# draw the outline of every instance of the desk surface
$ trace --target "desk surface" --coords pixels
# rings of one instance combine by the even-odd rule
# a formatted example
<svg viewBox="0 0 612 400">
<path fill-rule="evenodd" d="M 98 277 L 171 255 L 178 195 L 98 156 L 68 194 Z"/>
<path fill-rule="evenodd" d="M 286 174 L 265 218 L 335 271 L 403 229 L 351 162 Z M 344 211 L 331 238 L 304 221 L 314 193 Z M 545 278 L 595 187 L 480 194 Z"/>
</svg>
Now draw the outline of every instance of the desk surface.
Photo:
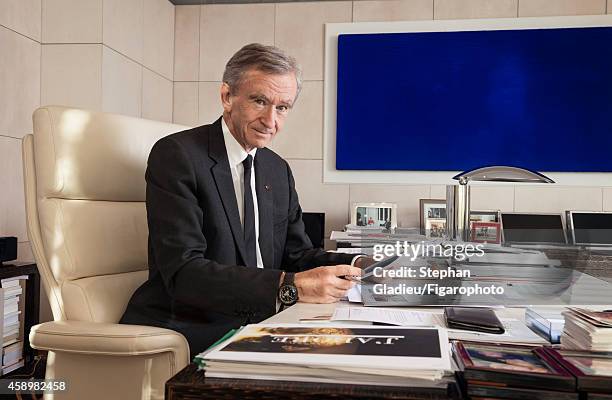
<svg viewBox="0 0 612 400">
<path fill-rule="evenodd" d="M 455 385 L 447 389 L 415 388 L 334 384 L 233 379 L 205 378 L 204 374 L 192 363 L 166 383 L 166 400 L 193 399 L 332 399 L 446 399 L 454 397 L 459 397 Z M 315 304 L 299 303 L 264 321 L 266 323 L 299 323 L 299 319 L 332 313 L 336 307 L 348 307 L 350 303 L 344 302 L 329 304 Z M 501 317 L 522 319 L 524 315 L 524 309 L 508 309 L 497 310 Z M 409 308 L 413 310 L 433 311 L 437 309 L 430 308 Z"/>
<path fill-rule="evenodd" d="M 196 364 L 191 364 L 166 383 L 166 400 L 201 399 L 273 399 L 277 400 L 288 399 L 388 399 L 446 399 L 458 396 L 456 386 L 449 387 L 448 391 L 438 389 L 422 388 L 400 388 L 377 386 L 271 381 L 265 381 L 234 379 L 205 378 L 204 373 L 197 370 Z M 299 303 L 262 322 L 271 323 L 298 323 L 300 318 L 306 318 L 326 314 L 332 314 L 336 307 L 347 307 L 350 303 L 344 302 L 330 304 L 315 304 Z M 496 310 L 499 317 L 504 318 L 524 319 L 524 308 L 502 308 Z M 610 272 L 606 269 L 596 270 L 589 268 L 585 272 L 595 276 L 600 276 L 608 277 Z M 441 308 L 409 308 L 413 310 L 433 311 L 438 309 L 441 313 Z"/>
<path fill-rule="evenodd" d="M 271 381 L 235 379 L 205 378 L 203 371 L 197 371 L 196 364 L 190 364 L 166 383 L 166 400 L 221 399 L 246 399 L 294 400 L 307 399 L 311 400 L 336 399 L 422 399 L 433 400 L 455 398 L 459 398 L 458 389 L 453 385 L 448 390 L 425 388 L 414 388 L 318 383 Z"/>
<path fill-rule="evenodd" d="M 318 304 L 298 303 L 291 307 L 261 322 L 264 323 L 299 323 L 300 318 L 311 318 L 320 315 L 332 314 L 337 307 L 359 307 L 359 304 L 351 304 L 345 301 L 329 304 Z M 511 318 L 524 320 L 525 308 L 500 308 L 495 310 L 499 318 Z M 443 307 L 424 307 L 420 308 L 414 307 L 393 307 L 393 309 L 402 310 L 438 312 L 443 313 Z M 354 323 L 343 323 L 346 325 L 354 325 Z M 343 324 L 341 321 L 337 324 Z"/>
</svg>

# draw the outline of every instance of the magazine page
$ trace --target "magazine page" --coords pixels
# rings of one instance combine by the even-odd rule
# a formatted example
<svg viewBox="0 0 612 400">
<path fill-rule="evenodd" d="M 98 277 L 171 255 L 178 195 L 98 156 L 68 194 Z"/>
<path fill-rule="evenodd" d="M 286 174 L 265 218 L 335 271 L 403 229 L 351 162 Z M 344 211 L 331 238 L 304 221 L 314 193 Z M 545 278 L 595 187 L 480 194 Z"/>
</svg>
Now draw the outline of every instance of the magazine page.
<svg viewBox="0 0 612 400">
<path fill-rule="evenodd" d="M 211 351 L 206 358 L 210 360 L 232 360 L 326 366 L 344 366 L 367 365 L 372 368 L 397 369 L 450 370 L 449 349 L 446 331 L 436 328 L 420 328 L 361 326 L 331 326 L 258 324 L 248 326 L 222 346 Z"/>
</svg>

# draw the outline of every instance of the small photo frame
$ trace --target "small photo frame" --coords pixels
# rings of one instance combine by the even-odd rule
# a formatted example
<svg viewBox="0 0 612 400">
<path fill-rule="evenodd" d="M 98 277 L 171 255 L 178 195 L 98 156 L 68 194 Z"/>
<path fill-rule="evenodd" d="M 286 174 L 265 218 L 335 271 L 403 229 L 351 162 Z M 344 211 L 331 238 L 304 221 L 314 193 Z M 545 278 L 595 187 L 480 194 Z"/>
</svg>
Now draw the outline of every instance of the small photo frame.
<svg viewBox="0 0 612 400">
<path fill-rule="evenodd" d="M 446 233 L 446 219 L 432 218 L 427 219 L 425 233 L 426 237 L 433 238 L 441 238 L 445 237 Z"/>
<path fill-rule="evenodd" d="M 397 226 L 397 205 L 394 203 L 384 203 L 353 203 L 351 209 L 351 224 L 357 227 L 372 228 L 395 229 Z"/>
<path fill-rule="evenodd" d="M 420 221 L 420 228 L 421 234 L 427 237 L 444 237 L 446 233 L 446 200 L 442 199 L 419 199 Z"/>
<path fill-rule="evenodd" d="M 498 222 L 471 222 L 471 241 L 478 243 L 501 243 L 501 224 Z"/>
<path fill-rule="evenodd" d="M 500 222 L 500 210 L 493 210 L 491 211 L 470 211 L 470 222 Z"/>
</svg>

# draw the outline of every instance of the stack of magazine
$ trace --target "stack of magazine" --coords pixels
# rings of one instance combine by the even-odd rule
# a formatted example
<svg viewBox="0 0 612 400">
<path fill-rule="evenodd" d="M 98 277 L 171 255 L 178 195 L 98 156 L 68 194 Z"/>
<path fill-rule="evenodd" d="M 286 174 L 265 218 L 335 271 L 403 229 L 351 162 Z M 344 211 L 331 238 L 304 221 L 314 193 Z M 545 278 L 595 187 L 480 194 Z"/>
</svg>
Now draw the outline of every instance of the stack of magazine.
<svg viewBox="0 0 612 400">
<path fill-rule="evenodd" d="M 561 336 L 561 345 L 563 349 L 584 350 L 606 352 L 612 352 L 612 312 L 594 311 L 581 308 L 571 308 L 564 312 L 565 322 L 563 333 Z"/>
<path fill-rule="evenodd" d="M 0 358 L 1 362 L 1 375 L 6 374 L 24 366 L 23 349 L 24 322 L 23 313 L 25 305 L 23 300 L 26 283 L 27 275 L 2 279 L 0 282 L 2 289 L 4 304 L 2 308 L 3 312 L 3 323 L 0 328 L 2 343 Z"/>
<path fill-rule="evenodd" d="M 363 226 L 347 224 L 345 227 L 345 232 L 350 233 L 382 233 L 384 232 L 389 233 L 389 229 L 388 231 L 384 226 L 373 226 L 375 225 L 367 226 Z"/>
<path fill-rule="evenodd" d="M 469 342 L 453 342 L 453 355 L 460 369 L 458 376 L 459 382 L 467 396 L 471 398 L 493 398 L 535 400 L 578 400 L 579 395 L 576 391 L 575 377 L 568 371 L 543 347 L 512 345 L 504 345 Z"/>
<path fill-rule="evenodd" d="M 471 398 L 494 398 L 532 400 L 597 400 L 612 399 L 612 353 L 604 353 L 557 349 L 547 346 L 530 346 L 508 345 L 456 341 L 452 343 L 453 355 L 459 367 L 458 380 L 465 394 Z"/>
<path fill-rule="evenodd" d="M 233 336 L 195 357 L 195 361 L 208 377 L 340 383 L 350 384 L 442 388 L 446 389 L 448 383 L 453 381 L 450 360 L 450 352 L 446 331 L 436 328 L 419 328 L 367 326 L 336 326 L 258 324 L 246 326 Z"/>
</svg>

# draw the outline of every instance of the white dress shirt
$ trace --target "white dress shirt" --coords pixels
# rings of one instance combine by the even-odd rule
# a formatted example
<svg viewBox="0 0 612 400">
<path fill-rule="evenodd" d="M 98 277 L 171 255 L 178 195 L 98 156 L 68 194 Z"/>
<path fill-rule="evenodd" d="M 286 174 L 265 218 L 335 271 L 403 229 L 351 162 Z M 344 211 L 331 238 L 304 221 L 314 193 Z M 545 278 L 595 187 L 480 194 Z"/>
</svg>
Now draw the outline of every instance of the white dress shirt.
<svg viewBox="0 0 612 400">
<path fill-rule="evenodd" d="M 255 159 L 257 148 L 252 149 L 248 154 L 245 149 L 241 146 L 231 133 L 224 119 L 222 117 L 222 129 L 233 183 L 238 207 L 241 224 L 244 226 L 244 169 L 243 162 L 249 154 Z M 255 176 L 257 172 L 253 163 L 250 181 L 251 190 L 253 198 L 254 212 L 256 247 L 257 268 L 263 268 L 263 262 L 259 245 L 259 224 L 258 205 L 255 182 Z"/>
<path fill-rule="evenodd" d="M 222 119 L 222 129 L 235 192 L 241 223 L 244 228 L 244 167 L 242 163 L 250 153 L 254 160 L 256 154 L 257 148 L 252 149 L 248 154 L 232 135 L 223 117 Z M 253 197 L 255 225 L 257 268 L 263 268 L 263 262 L 259 245 L 259 222 L 258 205 L 255 182 L 255 176 L 257 172 L 253 163 L 250 186 Z M 351 260 L 351 265 L 354 265 L 357 259 L 364 255 L 357 255 Z"/>
</svg>

